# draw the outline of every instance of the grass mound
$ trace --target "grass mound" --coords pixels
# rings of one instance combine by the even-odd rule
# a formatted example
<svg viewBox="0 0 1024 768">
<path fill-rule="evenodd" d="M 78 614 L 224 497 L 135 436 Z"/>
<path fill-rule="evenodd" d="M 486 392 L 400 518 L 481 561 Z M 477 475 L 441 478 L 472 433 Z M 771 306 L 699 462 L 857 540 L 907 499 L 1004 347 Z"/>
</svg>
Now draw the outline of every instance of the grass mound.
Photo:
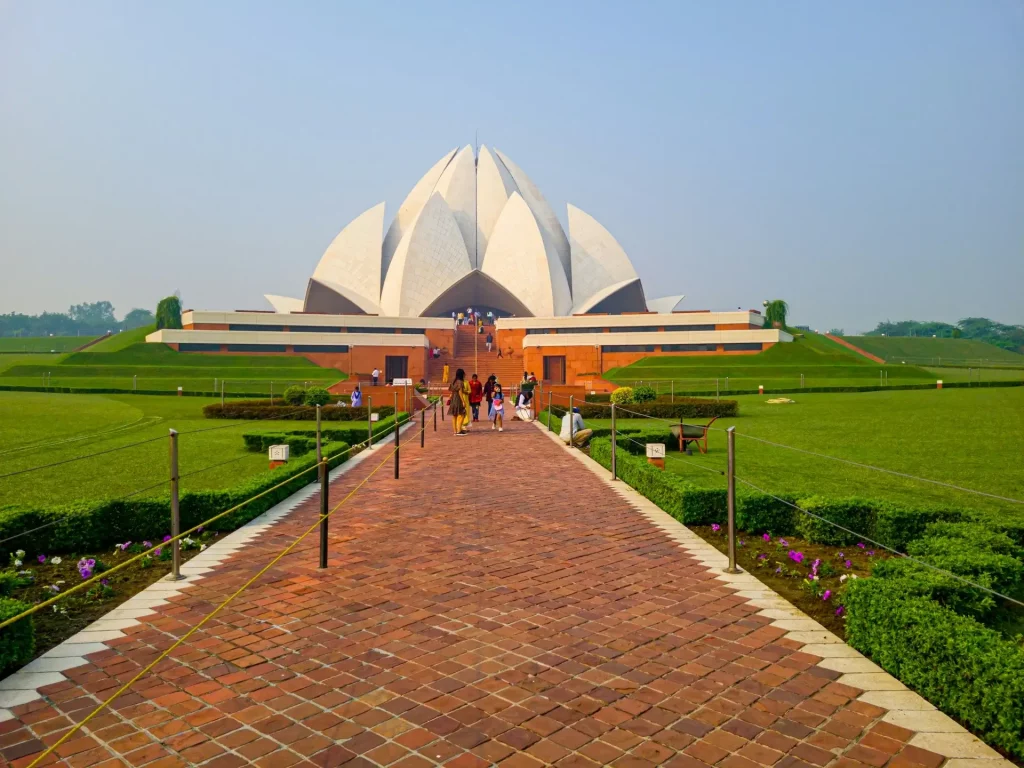
<svg viewBox="0 0 1024 768">
<path fill-rule="evenodd" d="M 89 342 L 92 337 L 66 336 L 64 337 L 32 337 L 0 338 L 0 354 L 13 353 L 64 353 L 76 349 Z"/>
<path fill-rule="evenodd" d="M 981 365 L 986 364 L 1024 367 L 1024 355 L 1003 349 L 983 341 L 974 339 L 862 336 L 843 337 L 856 346 L 889 362 L 934 366 L 945 365 Z"/>
</svg>

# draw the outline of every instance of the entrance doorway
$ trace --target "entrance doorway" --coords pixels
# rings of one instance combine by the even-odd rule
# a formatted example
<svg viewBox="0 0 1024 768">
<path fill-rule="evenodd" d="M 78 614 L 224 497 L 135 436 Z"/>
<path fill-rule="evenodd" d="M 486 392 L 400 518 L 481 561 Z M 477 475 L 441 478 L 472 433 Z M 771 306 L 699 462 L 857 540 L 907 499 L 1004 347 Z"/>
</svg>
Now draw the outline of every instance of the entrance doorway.
<svg viewBox="0 0 1024 768">
<path fill-rule="evenodd" d="M 386 356 L 385 361 L 385 382 L 391 382 L 396 379 L 408 378 L 408 356 Z"/>
<path fill-rule="evenodd" d="M 545 382 L 556 385 L 565 385 L 566 361 L 565 356 L 543 356 L 543 378 Z"/>
</svg>

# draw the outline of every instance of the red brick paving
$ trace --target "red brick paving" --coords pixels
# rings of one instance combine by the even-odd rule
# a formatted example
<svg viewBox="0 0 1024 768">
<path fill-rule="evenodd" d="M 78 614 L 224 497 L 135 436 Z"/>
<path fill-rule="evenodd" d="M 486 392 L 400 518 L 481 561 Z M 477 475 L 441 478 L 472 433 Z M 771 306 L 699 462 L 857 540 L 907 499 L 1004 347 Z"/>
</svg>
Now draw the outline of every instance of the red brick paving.
<svg viewBox="0 0 1024 768">
<path fill-rule="evenodd" d="M 501 435 L 482 429 L 457 439 L 442 425 L 427 434 L 426 449 L 410 438 L 402 451 L 402 479 L 395 481 L 387 464 L 332 518 L 329 569 L 318 571 L 315 533 L 56 752 L 43 763 L 73 766 L 321 766 L 561 766 L 777 768 L 941 765 L 942 757 L 905 745 L 913 733 L 879 721 L 884 710 L 852 700 L 860 691 L 833 682 L 839 674 L 822 668 L 744 601 L 534 427 L 513 421 Z M 46 699 L 16 708 L 17 719 L 0 724 L 0 763 L 23 767 L 229 595 L 314 521 L 319 502 L 314 497 L 229 561 L 83 666 L 65 673 L 70 680 L 44 689 Z M 379 453 L 332 483 L 332 497 L 338 501 L 384 457 Z"/>
</svg>

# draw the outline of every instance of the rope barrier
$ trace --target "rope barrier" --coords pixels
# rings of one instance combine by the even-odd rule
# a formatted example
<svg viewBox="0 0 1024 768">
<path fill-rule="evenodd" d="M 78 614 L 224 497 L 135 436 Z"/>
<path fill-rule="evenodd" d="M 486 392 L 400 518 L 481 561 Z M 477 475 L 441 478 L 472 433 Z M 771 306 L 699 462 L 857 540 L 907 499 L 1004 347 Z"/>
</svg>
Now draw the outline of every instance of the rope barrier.
<svg viewBox="0 0 1024 768">
<path fill-rule="evenodd" d="M 322 520 L 327 519 L 358 492 L 388 461 L 399 448 L 396 447 L 326 515 L 318 515 L 316 522 L 278 554 L 268 563 L 170 646 L 98 706 L 29 764 L 28 768 L 33 768 L 69 739 L 97 715 L 186 641 L 289 553 L 310 534 L 320 526 Z"/>
<path fill-rule="evenodd" d="M 162 435 L 153 438 L 85 455 L 63 460 L 40 466 L 14 471 L 0 475 L 0 479 L 28 473 L 63 465 L 86 459 L 91 458 L 142 445 L 165 439 L 166 435 Z"/>
</svg>

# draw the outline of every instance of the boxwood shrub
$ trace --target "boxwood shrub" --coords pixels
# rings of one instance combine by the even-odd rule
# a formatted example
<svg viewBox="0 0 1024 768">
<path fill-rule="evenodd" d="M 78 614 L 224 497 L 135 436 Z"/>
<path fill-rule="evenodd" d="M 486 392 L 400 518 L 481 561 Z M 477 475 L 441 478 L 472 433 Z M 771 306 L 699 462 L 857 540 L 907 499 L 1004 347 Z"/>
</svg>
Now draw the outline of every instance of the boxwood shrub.
<svg viewBox="0 0 1024 768">
<path fill-rule="evenodd" d="M 0 676 L 21 666 L 31 660 L 35 648 L 34 626 L 32 617 L 28 616 L 0 630 Z M 28 604 L 8 597 L 0 597 L 0 623 L 27 610 L 32 606 Z"/>
<path fill-rule="evenodd" d="M 311 429 L 298 429 L 284 431 L 244 433 L 242 438 L 248 450 L 253 451 L 267 451 L 271 445 L 283 443 L 287 443 L 287 439 L 312 439 L 311 448 L 315 448 L 316 431 Z M 341 442 L 351 445 L 358 445 L 367 441 L 368 433 L 365 423 L 361 425 L 343 428 L 322 428 L 321 433 L 322 439 L 326 442 Z M 390 433 L 391 428 L 395 420 L 393 415 L 373 423 L 373 434 L 377 436 L 386 432 Z M 404 421 L 404 414 L 400 414 Z"/>
<path fill-rule="evenodd" d="M 820 496 L 813 496 L 797 500 L 798 507 L 817 516 L 798 513 L 796 531 L 809 541 L 821 544 L 843 546 L 854 544 L 863 541 L 863 537 L 873 538 L 875 531 L 877 502 L 854 498 L 844 499 L 833 499 Z M 851 534 L 835 526 L 840 525 L 857 533 Z"/>
<path fill-rule="evenodd" d="M 312 406 L 271 405 L 268 400 L 260 401 L 242 401 L 222 404 L 216 403 L 205 406 L 203 410 L 205 418 L 252 420 L 262 419 L 311 421 L 316 419 L 316 408 Z M 321 409 L 321 421 L 368 421 L 367 407 L 336 407 L 328 406 Z M 394 414 L 394 406 L 374 407 L 373 412 L 380 414 L 381 419 Z"/>
<path fill-rule="evenodd" d="M 873 578 L 851 582 L 844 599 L 847 612 L 847 640 L 854 647 L 869 656 L 883 668 L 948 714 L 958 719 L 990 743 L 1019 758 L 1024 758 L 1024 648 L 993 630 L 936 602 L 908 591 L 908 579 Z"/>
<path fill-rule="evenodd" d="M 734 400 L 717 400 L 693 398 L 676 398 L 675 402 L 666 402 L 660 401 L 631 404 L 622 408 L 646 416 L 669 419 L 682 419 L 691 418 L 708 419 L 712 417 L 734 417 L 738 415 L 738 402 Z M 584 402 L 578 405 L 581 415 L 585 419 L 610 419 L 610 405 Z M 560 418 L 567 411 L 567 405 L 552 404 L 552 413 Z M 636 418 L 620 409 L 617 413 L 619 418 Z"/>
</svg>

